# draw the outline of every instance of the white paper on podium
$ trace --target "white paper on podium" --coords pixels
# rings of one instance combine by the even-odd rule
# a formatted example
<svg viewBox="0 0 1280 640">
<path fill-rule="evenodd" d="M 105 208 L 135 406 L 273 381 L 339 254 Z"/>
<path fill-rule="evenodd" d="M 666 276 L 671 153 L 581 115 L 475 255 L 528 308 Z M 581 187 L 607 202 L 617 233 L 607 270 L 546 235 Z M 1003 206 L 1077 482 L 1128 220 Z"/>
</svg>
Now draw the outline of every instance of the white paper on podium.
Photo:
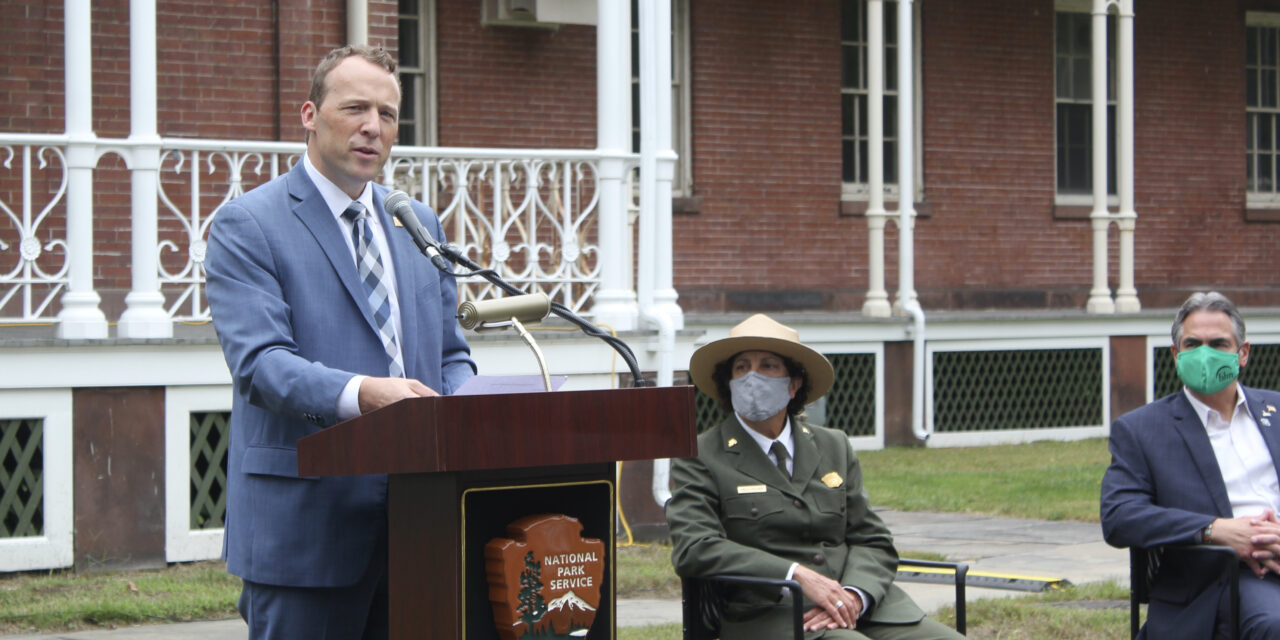
<svg viewBox="0 0 1280 640">
<path fill-rule="evenodd" d="M 453 395 L 477 395 L 546 392 L 543 376 L 533 375 L 493 376 L 477 375 L 469 379 L 458 389 L 454 391 Z M 550 376 L 552 390 L 558 390 L 567 380 L 567 376 Z"/>
</svg>

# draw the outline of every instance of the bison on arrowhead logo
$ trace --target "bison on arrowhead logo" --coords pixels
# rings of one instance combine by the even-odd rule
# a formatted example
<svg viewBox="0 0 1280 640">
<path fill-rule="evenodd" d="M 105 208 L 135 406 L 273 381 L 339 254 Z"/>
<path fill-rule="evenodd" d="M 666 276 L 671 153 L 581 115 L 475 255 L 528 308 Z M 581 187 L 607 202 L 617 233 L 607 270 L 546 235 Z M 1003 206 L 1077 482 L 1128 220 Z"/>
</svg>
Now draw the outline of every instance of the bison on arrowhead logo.
<svg viewBox="0 0 1280 640">
<path fill-rule="evenodd" d="M 498 633 L 502 640 L 570 638 L 584 638 L 591 626 L 601 599 L 601 584 L 604 576 L 605 546 L 602 540 L 581 537 L 582 525 L 577 519 L 563 514 L 538 514 L 519 519 L 506 527 L 509 538 L 495 538 L 485 545 L 486 572 L 488 577 L 490 600 Z"/>
</svg>

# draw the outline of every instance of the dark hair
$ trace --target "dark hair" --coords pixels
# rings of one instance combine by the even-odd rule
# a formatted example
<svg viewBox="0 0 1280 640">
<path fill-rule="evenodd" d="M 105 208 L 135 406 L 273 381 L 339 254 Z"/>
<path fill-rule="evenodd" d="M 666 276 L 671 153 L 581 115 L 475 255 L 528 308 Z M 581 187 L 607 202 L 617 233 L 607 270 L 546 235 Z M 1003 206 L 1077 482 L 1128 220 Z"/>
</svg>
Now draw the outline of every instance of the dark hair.
<svg viewBox="0 0 1280 640">
<path fill-rule="evenodd" d="M 353 56 L 358 56 L 371 63 L 381 67 L 391 74 L 395 74 L 397 69 L 397 62 L 394 56 L 381 47 L 373 47 L 366 45 L 345 45 L 329 52 L 319 63 L 314 72 L 308 100 L 318 108 L 327 94 L 327 75 L 344 60 Z"/>
<path fill-rule="evenodd" d="M 804 367 L 798 362 L 775 352 L 769 352 L 779 357 L 783 362 L 789 376 L 793 379 L 798 378 L 802 380 L 801 385 L 786 407 L 787 415 L 794 418 L 799 415 L 804 409 L 807 403 L 807 397 L 810 391 L 810 384 Z M 732 378 L 732 365 L 734 361 L 742 352 L 738 352 L 716 365 L 712 374 L 712 380 L 716 386 L 721 407 L 730 414 L 734 413 L 732 398 L 729 382 Z"/>
<path fill-rule="evenodd" d="M 1174 347 L 1179 348 L 1184 322 L 1191 313 L 1198 311 L 1213 311 L 1225 313 L 1232 322 L 1234 335 L 1238 349 L 1245 341 L 1245 324 L 1236 306 L 1225 296 L 1215 291 L 1204 293 L 1198 292 L 1191 295 L 1183 304 L 1176 314 L 1171 331 Z"/>
</svg>

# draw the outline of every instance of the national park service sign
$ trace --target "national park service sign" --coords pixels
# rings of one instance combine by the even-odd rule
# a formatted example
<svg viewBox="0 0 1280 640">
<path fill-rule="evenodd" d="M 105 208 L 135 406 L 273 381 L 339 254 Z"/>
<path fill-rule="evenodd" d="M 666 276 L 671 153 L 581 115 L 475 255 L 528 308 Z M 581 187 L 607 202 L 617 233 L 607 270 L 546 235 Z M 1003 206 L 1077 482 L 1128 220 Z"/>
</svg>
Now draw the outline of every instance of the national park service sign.
<svg viewBox="0 0 1280 640">
<path fill-rule="evenodd" d="M 485 545 L 485 560 L 495 624 L 501 640 L 585 638 L 589 631 L 600 603 L 605 561 L 605 544 L 600 539 L 581 538 L 582 524 L 575 518 L 561 514 L 539 514 L 522 518 L 506 526 L 508 538 L 495 538 Z"/>
</svg>

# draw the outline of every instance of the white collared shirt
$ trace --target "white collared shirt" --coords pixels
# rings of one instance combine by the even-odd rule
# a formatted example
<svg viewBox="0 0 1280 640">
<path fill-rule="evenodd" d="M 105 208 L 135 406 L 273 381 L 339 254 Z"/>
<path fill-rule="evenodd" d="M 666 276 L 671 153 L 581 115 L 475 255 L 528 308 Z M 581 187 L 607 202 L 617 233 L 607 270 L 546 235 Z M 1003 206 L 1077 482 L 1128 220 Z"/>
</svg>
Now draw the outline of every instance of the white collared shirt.
<svg viewBox="0 0 1280 640">
<path fill-rule="evenodd" d="M 388 296 L 394 333 L 403 363 L 403 344 L 400 313 L 394 267 L 385 232 L 373 203 L 371 184 L 366 183 L 364 190 L 356 200 L 362 204 L 368 213 L 367 221 L 384 267 L 384 280 L 388 287 Z M 316 169 L 305 151 L 302 155 L 305 170 L 335 218 L 353 261 L 358 266 L 355 242 L 353 236 L 354 223 L 344 218 L 342 214 L 353 200 L 336 185 Z M 348 419 L 359 415 L 358 394 L 360 383 L 368 376 L 356 375 L 350 379 L 338 398 L 337 413 L 340 419 Z"/>
<path fill-rule="evenodd" d="M 735 417 L 756 443 L 776 466 L 778 461 L 771 451 L 774 442 L 780 442 L 787 451 L 789 458 L 786 463 L 789 476 L 794 474 L 794 445 L 789 417 L 787 417 L 782 431 L 776 439 L 771 439 L 750 427 L 735 413 Z"/>
<path fill-rule="evenodd" d="M 1260 515 L 1267 508 L 1280 514 L 1280 479 L 1266 443 L 1259 430 L 1259 426 L 1250 412 L 1241 387 L 1236 383 L 1237 403 L 1229 423 L 1218 412 L 1199 400 L 1184 387 L 1184 393 L 1199 417 L 1208 435 L 1223 478 L 1235 517 Z"/>
</svg>

